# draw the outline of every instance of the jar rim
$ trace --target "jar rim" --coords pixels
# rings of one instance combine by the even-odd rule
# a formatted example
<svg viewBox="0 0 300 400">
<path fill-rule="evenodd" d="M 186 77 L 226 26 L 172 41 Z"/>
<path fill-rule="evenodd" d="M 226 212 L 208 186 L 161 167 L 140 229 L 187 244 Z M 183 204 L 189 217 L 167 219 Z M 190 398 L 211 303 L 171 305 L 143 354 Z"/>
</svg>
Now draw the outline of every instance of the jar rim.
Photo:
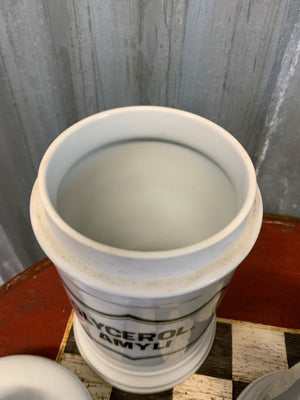
<svg viewBox="0 0 300 400">
<path fill-rule="evenodd" d="M 208 248 L 219 242 L 234 231 L 244 222 L 248 215 L 253 204 L 256 192 L 256 177 L 254 168 L 249 156 L 240 143 L 230 134 L 222 128 L 210 121 L 195 114 L 180 110 L 165 107 L 151 106 L 133 106 L 114 109 L 95 114 L 76 123 L 67 129 L 53 141 L 47 150 L 40 164 L 38 175 L 38 184 L 41 200 L 48 216 L 58 229 L 73 240 L 81 245 L 88 247 L 96 251 L 121 257 L 127 257 L 135 259 L 156 259 L 176 257 Z M 70 226 L 59 214 L 50 198 L 49 191 L 47 184 L 47 175 L 52 166 L 51 162 L 55 153 L 63 144 L 70 137 L 90 123 L 99 122 L 110 117 L 115 119 L 130 113 L 133 119 L 135 115 L 147 114 L 167 113 L 170 117 L 175 116 L 203 124 L 207 127 L 218 131 L 234 149 L 238 153 L 248 175 L 248 181 L 247 194 L 245 200 L 237 213 L 231 221 L 223 228 L 208 238 L 194 244 L 173 249 L 167 250 L 151 251 L 129 250 L 115 247 L 98 242 L 85 236 Z"/>
</svg>

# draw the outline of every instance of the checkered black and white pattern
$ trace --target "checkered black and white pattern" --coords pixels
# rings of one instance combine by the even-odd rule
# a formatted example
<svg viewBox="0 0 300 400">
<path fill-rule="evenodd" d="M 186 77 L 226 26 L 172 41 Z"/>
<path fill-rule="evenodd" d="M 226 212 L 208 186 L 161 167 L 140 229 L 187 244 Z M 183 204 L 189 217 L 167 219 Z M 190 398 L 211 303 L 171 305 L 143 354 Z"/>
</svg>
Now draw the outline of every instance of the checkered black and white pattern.
<svg viewBox="0 0 300 400">
<path fill-rule="evenodd" d="M 72 328 L 71 330 L 61 360 L 62 364 L 76 374 L 86 386 L 94 400 L 174 400 L 229 400 L 236 399 L 241 392 L 250 382 L 267 373 L 288 368 L 300 361 L 300 331 L 229 320 L 219 319 L 217 323 L 217 329 L 214 343 L 209 355 L 199 370 L 188 379 L 172 389 L 162 393 L 148 395 L 134 394 L 127 393 L 113 387 L 105 382 L 90 369 L 80 355 L 76 345 Z"/>
</svg>

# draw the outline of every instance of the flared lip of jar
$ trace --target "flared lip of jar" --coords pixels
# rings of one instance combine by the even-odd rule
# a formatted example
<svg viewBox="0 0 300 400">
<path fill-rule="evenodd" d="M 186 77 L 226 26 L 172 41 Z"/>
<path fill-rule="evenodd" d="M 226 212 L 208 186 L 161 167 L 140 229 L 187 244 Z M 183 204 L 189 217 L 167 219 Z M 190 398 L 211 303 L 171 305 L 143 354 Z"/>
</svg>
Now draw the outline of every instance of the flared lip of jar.
<svg viewBox="0 0 300 400">
<path fill-rule="evenodd" d="M 105 111 L 95 114 L 81 120 L 68 128 L 53 141 L 46 151 L 39 168 L 38 177 L 38 186 L 41 201 L 48 216 L 58 229 L 74 241 L 81 245 L 99 252 L 116 256 L 137 259 L 156 259 L 177 257 L 190 253 L 201 251 L 215 245 L 233 233 L 246 219 L 254 202 L 257 187 L 255 170 L 248 154 L 239 142 L 230 134 L 225 130 L 214 123 L 200 116 L 184 111 L 166 107 L 154 106 L 133 106 L 129 107 L 123 107 Z M 248 185 L 247 194 L 245 200 L 234 218 L 222 229 L 213 235 L 197 243 L 174 249 L 159 251 L 148 251 L 128 250 L 107 245 L 96 241 L 85 236 L 66 223 L 56 210 L 50 198 L 47 183 L 47 175 L 52 156 L 62 143 L 79 128 L 81 128 L 90 121 L 101 118 L 104 118 L 115 113 L 127 113 L 132 111 L 150 112 L 154 111 L 159 112 L 180 113 L 184 114 L 187 118 L 199 119 L 207 125 L 219 130 L 240 154 L 248 174 Z"/>
</svg>

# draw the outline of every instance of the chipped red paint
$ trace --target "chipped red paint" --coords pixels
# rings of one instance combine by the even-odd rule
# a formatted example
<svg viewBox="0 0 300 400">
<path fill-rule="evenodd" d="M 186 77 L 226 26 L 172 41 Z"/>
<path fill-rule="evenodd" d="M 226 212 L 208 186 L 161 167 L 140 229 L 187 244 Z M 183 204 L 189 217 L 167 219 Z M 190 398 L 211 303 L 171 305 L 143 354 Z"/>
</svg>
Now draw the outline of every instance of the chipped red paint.
<svg viewBox="0 0 300 400">
<path fill-rule="evenodd" d="M 229 287 L 217 311 L 219 317 L 241 320 L 289 328 L 300 329 L 300 219 L 265 215 L 260 236 L 252 251 L 244 262 L 239 266 Z M 0 356 L 15 354 L 36 354 L 55 359 L 71 312 L 71 306 L 53 264 L 46 258 L 25 271 L 0 288 Z"/>
<path fill-rule="evenodd" d="M 253 249 L 245 260 L 238 268 L 217 311 L 217 315 L 221 317 L 290 328 L 300 329 L 300 323 L 300 219 L 265 214 L 259 237 Z"/>
<path fill-rule="evenodd" d="M 0 288 L 0 356 L 19 354 L 31 354 L 44 356 L 55 360 L 71 310 L 71 306 L 53 264 L 47 258 L 31 267 L 23 273 L 17 276 Z"/>
</svg>

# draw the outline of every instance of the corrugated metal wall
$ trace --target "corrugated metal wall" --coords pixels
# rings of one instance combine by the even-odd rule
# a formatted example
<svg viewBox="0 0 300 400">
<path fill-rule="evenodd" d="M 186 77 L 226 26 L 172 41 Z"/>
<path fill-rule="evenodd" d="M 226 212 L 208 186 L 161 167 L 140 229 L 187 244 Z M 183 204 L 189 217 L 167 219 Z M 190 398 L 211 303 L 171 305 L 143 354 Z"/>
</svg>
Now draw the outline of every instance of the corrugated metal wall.
<svg viewBox="0 0 300 400">
<path fill-rule="evenodd" d="M 2 0 L 0 4 L 0 77 L 1 81 L 0 132 L 1 151 L 0 202 L 0 254 L 1 259 L 0 282 L 6 280 L 38 260 L 43 256 L 32 234 L 28 211 L 30 193 L 41 157 L 52 140 L 69 125 L 86 116 L 102 110 L 122 106 L 141 104 L 163 105 L 191 111 L 218 123 L 234 135 L 246 148 L 255 164 L 264 202 L 265 211 L 300 217 L 300 154 L 300 23 L 299 0 L 98 0 Z"/>
</svg>

